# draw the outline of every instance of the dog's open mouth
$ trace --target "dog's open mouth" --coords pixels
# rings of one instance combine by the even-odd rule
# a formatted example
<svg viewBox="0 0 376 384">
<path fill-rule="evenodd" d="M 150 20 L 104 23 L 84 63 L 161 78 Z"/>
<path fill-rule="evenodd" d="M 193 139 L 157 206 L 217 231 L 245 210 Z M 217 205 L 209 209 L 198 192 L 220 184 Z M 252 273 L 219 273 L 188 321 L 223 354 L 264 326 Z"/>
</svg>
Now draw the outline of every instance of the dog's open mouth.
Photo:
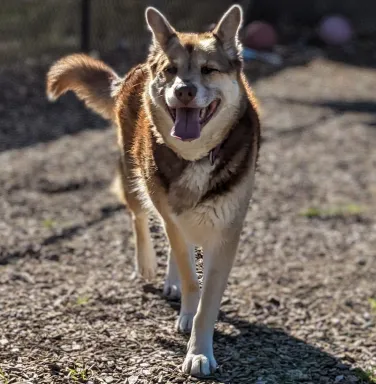
<svg viewBox="0 0 376 384">
<path fill-rule="evenodd" d="M 199 108 L 179 108 L 175 109 L 169 108 L 168 109 L 172 118 L 174 122 L 174 125 L 171 132 L 171 135 L 176 138 L 185 141 L 191 141 L 199 138 L 200 136 L 201 130 L 212 118 L 215 114 L 217 110 L 220 103 L 220 99 L 217 99 L 212 102 L 206 107 L 201 109 Z"/>
</svg>

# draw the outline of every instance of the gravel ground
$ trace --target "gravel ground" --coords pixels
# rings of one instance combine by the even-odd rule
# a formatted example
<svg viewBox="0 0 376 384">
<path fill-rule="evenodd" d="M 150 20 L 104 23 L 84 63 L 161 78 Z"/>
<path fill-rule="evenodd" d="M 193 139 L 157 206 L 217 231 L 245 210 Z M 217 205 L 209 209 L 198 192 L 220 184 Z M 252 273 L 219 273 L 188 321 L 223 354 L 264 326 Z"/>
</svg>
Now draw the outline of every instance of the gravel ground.
<svg viewBox="0 0 376 384">
<path fill-rule="evenodd" d="M 376 200 L 376 77 L 373 69 L 358 68 L 317 58 L 306 66 L 289 68 L 254 82 L 254 89 L 260 100 L 264 132 L 255 193 L 246 220 L 239 253 L 223 301 L 214 339 L 214 349 L 221 370 L 205 383 L 266 384 L 376 383 L 376 309 L 376 225 L 374 217 Z M 43 79 L 46 67 L 42 65 L 21 72 L 17 69 L 3 71 L 0 77 L 0 213 L 0 382 L 9 383 L 204 383 L 180 373 L 187 337 L 175 333 L 173 326 L 180 303 L 164 300 L 162 290 L 167 245 L 158 223 L 152 221 L 151 226 L 160 263 L 160 272 L 155 282 L 131 281 L 133 244 L 128 216 L 108 190 L 115 166 L 116 143 L 114 130 L 85 110 L 74 97 L 68 96 L 54 105 L 47 104 L 43 92 Z M 198 269 L 202 263 L 198 253 Z"/>
</svg>

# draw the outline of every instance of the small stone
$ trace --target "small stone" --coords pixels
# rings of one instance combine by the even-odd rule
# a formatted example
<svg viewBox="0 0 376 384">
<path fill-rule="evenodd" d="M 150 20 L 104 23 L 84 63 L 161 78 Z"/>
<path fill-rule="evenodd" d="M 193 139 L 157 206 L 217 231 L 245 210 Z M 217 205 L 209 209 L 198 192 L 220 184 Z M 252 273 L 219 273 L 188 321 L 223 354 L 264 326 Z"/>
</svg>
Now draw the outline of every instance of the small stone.
<svg viewBox="0 0 376 384">
<path fill-rule="evenodd" d="M 138 380 L 138 376 L 130 376 L 127 381 L 128 384 L 136 384 Z"/>
<path fill-rule="evenodd" d="M 344 375 L 338 375 L 337 377 L 336 375 L 335 382 L 336 383 L 340 382 L 344 379 Z"/>
<path fill-rule="evenodd" d="M 72 351 L 76 351 L 81 349 L 81 345 L 75 342 L 73 342 L 72 345 Z"/>
<path fill-rule="evenodd" d="M 107 377 L 104 378 L 104 379 L 106 383 L 112 383 L 114 380 L 114 378 L 109 376 Z"/>
<path fill-rule="evenodd" d="M 363 318 L 366 320 L 370 320 L 371 318 L 371 317 L 370 313 L 366 312 L 363 314 Z"/>
</svg>

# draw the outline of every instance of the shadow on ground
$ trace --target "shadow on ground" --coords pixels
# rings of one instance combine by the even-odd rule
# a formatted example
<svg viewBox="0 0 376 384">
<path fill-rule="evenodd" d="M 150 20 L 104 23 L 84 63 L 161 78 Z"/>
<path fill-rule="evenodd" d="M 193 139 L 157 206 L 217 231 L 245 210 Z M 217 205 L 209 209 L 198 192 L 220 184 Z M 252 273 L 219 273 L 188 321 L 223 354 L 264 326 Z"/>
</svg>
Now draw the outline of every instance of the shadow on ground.
<svg viewBox="0 0 376 384">
<path fill-rule="evenodd" d="M 68 241 L 81 232 L 85 231 L 99 223 L 111 217 L 119 211 L 124 210 L 124 207 L 121 203 L 112 205 L 101 207 L 99 215 L 91 220 L 80 224 L 69 226 L 60 230 L 58 233 L 55 233 L 43 239 L 40 244 L 29 244 L 24 247 L 19 246 L 17 250 L 13 251 L 7 249 L 3 249 L 0 245 L 0 266 L 16 262 L 17 260 L 28 257 L 39 259 L 40 255 L 46 246 L 52 245 L 60 241 Z M 59 259 L 58 255 L 54 255 L 53 260 L 56 261 Z M 51 259 L 51 257 L 47 257 L 47 259 Z"/>
<path fill-rule="evenodd" d="M 86 129 L 103 129 L 108 127 L 108 123 L 84 107 L 83 103 L 77 100 L 75 96 L 71 94 L 64 95 L 61 99 L 54 103 L 49 103 L 45 93 L 45 77 L 49 67 L 49 65 L 33 65 L 15 66 L 15 68 L 7 68 L 0 71 L 0 152 L 13 149 L 19 149 L 58 139 L 62 136 L 74 134 Z"/>
<path fill-rule="evenodd" d="M 350 363 L 341 360 L 324 351 L 290 335 L 283 330 L 270 327 L 260 324 L 250 322 L 233 313 L 228 314 L 224 311 L 220 311 L 219 320 L 231 326 L 231 334 L 224 333 L 216 330 L 214 336 L 214 353 L 220 366 L 219 371 L 212 377 L 216 382 L 232 383 L 283 384 L 308 383 L 322 384 L 343 383 L 373 384 L 374 381 L 370 374 L 358 368 L 352 367 Z M 186 345 L 171 341 L 167 338 L 159 338 L 158 342 L 167 350 L 172 350 L 184 356 L 186 352 Z M 143 288 L 145 293 L 151 293 L 164 299 L 163 291 L 147 283 Z M 171 306 L 178 314 L 180 307 L 179 302 L 167 300 L 167 304 Z M 241 361 L 241 369 L 238 368 Z M 235 366 L 236 370 L 231 369 Z"/>
</svg>

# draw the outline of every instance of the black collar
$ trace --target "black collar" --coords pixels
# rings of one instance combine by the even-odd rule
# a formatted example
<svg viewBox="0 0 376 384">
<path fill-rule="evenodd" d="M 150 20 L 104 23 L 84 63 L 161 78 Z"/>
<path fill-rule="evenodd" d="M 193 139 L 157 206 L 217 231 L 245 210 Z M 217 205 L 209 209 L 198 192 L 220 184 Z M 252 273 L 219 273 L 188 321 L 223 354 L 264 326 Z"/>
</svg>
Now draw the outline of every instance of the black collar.
<svg viewBox="0 0 376 384">
<path fill-rule="evenodd" d="M 209 152 L 209 161 L 212 166 L 214 165 L 214 163 L 218 156 L 221 148 L 223 144 L 223 142 L 222 142 L 214 148 Z"/>
</svg>

